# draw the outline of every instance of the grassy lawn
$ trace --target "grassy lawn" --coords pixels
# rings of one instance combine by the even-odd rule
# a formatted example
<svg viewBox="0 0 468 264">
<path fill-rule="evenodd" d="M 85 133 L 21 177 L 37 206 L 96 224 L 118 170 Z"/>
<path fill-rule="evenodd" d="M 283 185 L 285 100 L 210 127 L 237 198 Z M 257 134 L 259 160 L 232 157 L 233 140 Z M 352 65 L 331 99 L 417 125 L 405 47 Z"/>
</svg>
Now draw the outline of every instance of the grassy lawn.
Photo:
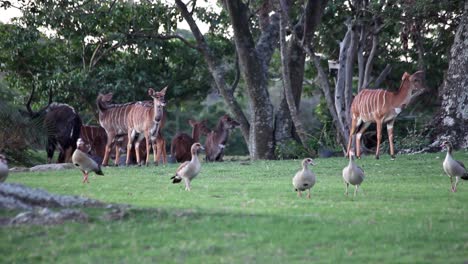
<svg viewBox="0 0 468 264">
<path fill-rule="evenodd" d="M 442 165 L 445 153 L 414 155 L 400 155 L 392 162 L 387 154 L 376 160 L 370 156 L 357 161 L 364 169 L 367 177 L 362 186 L 362 192 L 355 198 L 344 196 L 341 169 L 348 164 L 345 158 L 316 159 L 317 166 L 312 167 L 318 178 L 312 193 L 312 199 L 298 198 L 293 190 L 291 179 L 300 166 L 299 160 L 275 161 L 260 161 L 245 165 L 235 162 L 203 164 L 202 171 L 192 184 L 192 192 L 185 192 L 183 185 L 172 185 L 169 180 L 176 168 L 176 164 L 157 167 L 104 168 L 105 177 L 90 176 L 90 184 L 81 184 L 81 173 L 77 170 L 37 173 L 12 173 L 6 182 L 17 182 L 32 187 L 39 187 L 53 193 L 81 195 L 106 202 L 130 204 L 134 206 L 127 217 L 118 221 L 107 221 L 100 218 L 100 209 L 85 209 L 91 216 L 88 224 L 72 223 L 54 226 L 24 226 L 0 228 L 0 262 L 5 263 L 208 263 L 463 263 L 468 260 L 468 184 L 459 185 L 458 193 L 451 193 L 449 179 L 443 172 Z M 454 157 L 468 164 L 468 152 L 457 152 Z M 0 209 L 0 215 L 12 214 Z"/>
</svg>

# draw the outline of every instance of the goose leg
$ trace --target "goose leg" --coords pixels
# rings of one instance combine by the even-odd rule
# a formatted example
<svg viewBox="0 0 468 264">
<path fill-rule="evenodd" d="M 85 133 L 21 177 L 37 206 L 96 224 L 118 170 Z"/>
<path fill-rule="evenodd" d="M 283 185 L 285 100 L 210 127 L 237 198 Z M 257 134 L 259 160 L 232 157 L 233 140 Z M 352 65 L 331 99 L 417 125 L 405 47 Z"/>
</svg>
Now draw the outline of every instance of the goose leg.
<svg viewBox="0 0 468 264">
<path fill-rule="evenodd" d="M 302 192 L 298 190 L 297 195 L 298 197 L 302 197 Z"/>
<path fill-rule="evenodd" d="M 307 198 L 310 199 L 311 198 L 310 189 L 308 189 L 308 191 Z"/>
<path fill-rule="evenodd" d="M 185 189 L 186 191 L 190 191 L 191 190 L 190 181 L 189 179 L 185 178 L 184 177 L 185 187 L 186 185 Z"/>
<path fill-rule="evenodd" d="M 454 178 L 450 177 L 451 187 L 451 191 L 454 192 L 455 192 L 453 184 L 453 179 Z"/>
<path fill-rule="evenodd" d="M 454 187 L 454 190 L 452 191 L 456 192 L 456 189 L 459 182 L 459 178 L 457 175 Z"/>
<path fill-rule="evenodd" d="M 89 183 L 88 177 L 88 173 L 84 172 L 83 175 L 84 176 L 83 179 L 83 183 Z"/>
<path fill-rule="evenodd" d="M 345 195 L 348 196 L 348 191 L 349 183 L 346 183 L 345 181 Z"/>
<path fill-rule="evenodd" d="M 354 197 L 355 197 L 358 191 L 359 185 L 357 185 L 355 186 Z"/>
</svg>

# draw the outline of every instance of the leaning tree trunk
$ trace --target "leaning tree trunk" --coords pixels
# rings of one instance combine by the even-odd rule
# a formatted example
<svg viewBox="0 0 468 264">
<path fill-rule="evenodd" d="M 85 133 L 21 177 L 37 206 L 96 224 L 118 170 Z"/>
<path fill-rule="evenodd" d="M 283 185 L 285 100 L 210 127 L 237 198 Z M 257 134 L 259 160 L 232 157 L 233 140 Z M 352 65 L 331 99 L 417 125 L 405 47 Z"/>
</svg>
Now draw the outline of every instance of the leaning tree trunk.
<svg viewBox="0 0 468 264">
<path fill-rule="evenodd" d="M 451 50 L 450 55 L 449 67 L 440 93 L 441 97 L 441 107 L 430 125 L 432 130 L 431 137 L 436 146 L 440 141 L 448 139 L 451 140 L 452 144 L 457 147 L 468 148 L 468 0 L 465 0 L 465 9 L 460 21 Z"/>
<path fill-rule="evenodd" d="M 277 14 L 270 15 L 270 26 L 264 29 L 256 45 L 254 43 L 252 34 L 250 30 L 249 17 L 249 10 L 246 4 L 239 0 L 230 0 L 224 2 L 226 8 L 230 18 L 234 34 L 235 43 L 242 75 L 245 81 L 247 90 L 249 97 L 249 101 L 252 111 L 250 121 L 250 139 L 249 143 L 250 157 L 253 159 L 274 159 L 274 115 L 273 106 L 270 99 L 268 91 L 268 65 L 274 50 L 274 43 L 278 40 L 279 18 Z"/>
</svg>

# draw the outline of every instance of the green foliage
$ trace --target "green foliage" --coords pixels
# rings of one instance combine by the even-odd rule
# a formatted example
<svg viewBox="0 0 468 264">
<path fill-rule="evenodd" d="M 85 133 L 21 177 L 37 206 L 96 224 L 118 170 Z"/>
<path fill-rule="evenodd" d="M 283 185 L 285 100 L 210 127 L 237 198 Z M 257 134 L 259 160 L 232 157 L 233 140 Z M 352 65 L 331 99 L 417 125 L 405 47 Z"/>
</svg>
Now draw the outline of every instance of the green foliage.
<svg viewBox="0 0 468 264">
<path fill-rule="evenodd" d="M 43 139 L 39 135 L 42 133 L 38 133 L 42 128 L 42 123 L 39 119 L 31 120 L 20 113 L 19 109 L 6 102 L 0 100 L 0 153 L 6 154 L 10 163 L 15 164 L 19 164 L 27 166 L 33 165 L 37 160 L 31 157 L 32 148 Z"/>
<path fill-rule="evenodd" d="M 62 225 L 40 226 L 10 226 L 0 228 L 0 240 L 3 262 L 12 263 L 107 263 L 112 262 L 159 263 L 250 263 L 309 263 L 313 262 L 352 263 L 463 263 L 466 259 L 466 228 L 460 221 L 468 218 L 466 207 L 468 188 L 467 184 L 459 185 L 457 193 L 450 193 L 450 182 L 441 165 L 445 153 L 415 155 L 400 155 L 392 162 L 387 154 L 376 160 L 370 155 L 357 161 L 367 174 L 356 198 L 344 196 L 344 188 L 340 170 L 349 163 L 342 157 L 326 159 L 317 158 L 312 169 L 317 176 L 311 199 L 298 198 L 293 190 L 291 180 L 295 172 L 300 169 L 300 160 L 243 162 L 203 163 L 201 173 L 192 183 L 192 192 L 185 192 L 183 186 L 170 183 L 170 179 L 179 164 L 155 167 L 104 168 L 105 177 L 90 175 L 90 184 L 81 184 L 81 172 L 74 170 L 10 174 L 7 183 L 14 182 L 60 194 L 79 195 L 111 203 L 129 204 L 133 206 L 121 220 L 106 220 L 102 217 L 109 209 L 86 209 L 90 221 L 84 224 L 68 222 Z M 468 152 L 455 152 L 455 158 L 467 161 Z M 0 209 L 0 217 L 11 216 L 19 213 Z"/>
</svg>

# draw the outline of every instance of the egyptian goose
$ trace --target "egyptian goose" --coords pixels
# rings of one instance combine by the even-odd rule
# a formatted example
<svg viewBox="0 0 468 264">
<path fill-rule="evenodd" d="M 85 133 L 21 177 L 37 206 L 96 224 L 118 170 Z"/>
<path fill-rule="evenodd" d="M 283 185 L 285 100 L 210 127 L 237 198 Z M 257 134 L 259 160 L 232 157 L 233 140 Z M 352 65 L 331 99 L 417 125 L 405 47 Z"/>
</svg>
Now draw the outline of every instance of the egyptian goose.
<svg viewBox="0 0 468 264">
<path fill-rule="evenodd" d="M 345 195 L 348 195 L 348 190 L 349 184 L 354 185 L 355 187 L 354 196 L 356 196 L 358 189 L 360 185 L 364 180 L 365 177 L 364 172 L 362 168 L 355 164 L 354 159 L 354 152 L 350 151 L 349 160 L 349 164 L 343 169 L 342 174 L 345 184 L 346 188 L 345 193 Z"/>
<path fill-rule="evenodd" d="M 74 152 L 72 156 L 72 162 L 76 167 L 82 171 L 83 175 L 83 183 L 87 182 L 88 183 L 89 183 L 88 176 L 89 172 L 93 171 L 94 172 L 98 175 L 104 175 L 100 167 L 91 157 L 88 153 L 89 149 L 81 138 L 78 138 L 77 143 L 77 148 Z"/>
<path fill-rule="evenodd" d="M 4 182 L 8 176 L 9 171 L 7 162 L 6 157 L 2 154 L 0 154 L 0 182 Z"/>
<path fill-rule="evenodd" d="M 460 178 L 465 179 L 463 180 L 468 180 L 468 173 L 463 163 L 454 159 L 452 156 L 452 152 L 453 148 L 452 144 L 448 141 L 444 141 L 441 146 L 441 147 L 445 146 L 447 149 L 447 154 L 445 159 L 443 163 L 443 168 L 445 172 L 449 177 L 451 182 L 451 190 L 452 192 L 456 192 L 456 188 Z M 455 184 L 453 184 L 453 179 L 455 176 Z"/>
<path fill-rule="evenodd" d="M 310 170 L 309 171 L 308 165 L 315 165 L 315 164 L 311 158 L 307 158 L 302 161 L 302 170 L 299 170 L 295 175 L 292 180 L 292 182 L 294 187 L 297 192 L 298 197 L 302 197 L 302 191 L 308 190 L 307 198 L 311 199 L 310 198 L 310 189 L 314 186 L 316 181 L 316 177 L 314 173 Z"/>
<path fill-rule="evenodd" d="M 201 169 L 201 165 L 200 161 L 198 157 L 198 153 L 199 149 L 204 150 L 203 146 L 199 143 L 194 143 L 191 147 L 191 160 L 185 162 L 180 165 L 176 171 L 176 173 L 171 179 L 173 180 L 172 183 L 178 183 L 184 180 L 185 184 L 185 190 L 190 191 L 191 189 L 190 182 L 197 176 Z"/>
</svg>

